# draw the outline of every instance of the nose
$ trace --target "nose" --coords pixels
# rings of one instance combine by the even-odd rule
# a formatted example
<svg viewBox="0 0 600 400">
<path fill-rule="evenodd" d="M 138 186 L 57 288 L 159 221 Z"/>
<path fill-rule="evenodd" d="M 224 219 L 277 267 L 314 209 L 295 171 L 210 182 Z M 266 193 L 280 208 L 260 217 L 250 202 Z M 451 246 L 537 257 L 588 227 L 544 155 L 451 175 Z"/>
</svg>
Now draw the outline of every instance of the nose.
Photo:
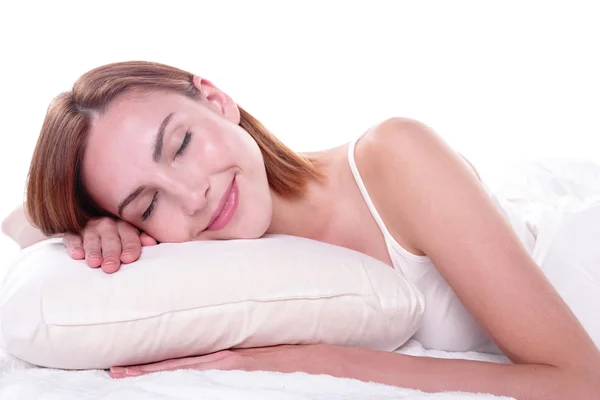
<svg viewBox="0 0 600 400">
<path fill-rule="evenodd" d="M 167 179 L 163 180 L 164 184 L 168 187 L 167 191 L 173 196 L 177 203 L 179 203 L 185 213 L 191 216 L 195 215 L 207 205 L 207 196 L 210 186 L 208 179 L 191 179 L 187 180 Z"/>
<path fill-rule="evenodd" d="M 207 205 L 207 193 L 210 185 L 203 185 L 200 187 L 196 187 L 190 190 L 184 190 L 180 196 L 181 202 L 184 212 L 188 215 L 192 216 L 196 214 L 201 210 Z"/>
</svg>

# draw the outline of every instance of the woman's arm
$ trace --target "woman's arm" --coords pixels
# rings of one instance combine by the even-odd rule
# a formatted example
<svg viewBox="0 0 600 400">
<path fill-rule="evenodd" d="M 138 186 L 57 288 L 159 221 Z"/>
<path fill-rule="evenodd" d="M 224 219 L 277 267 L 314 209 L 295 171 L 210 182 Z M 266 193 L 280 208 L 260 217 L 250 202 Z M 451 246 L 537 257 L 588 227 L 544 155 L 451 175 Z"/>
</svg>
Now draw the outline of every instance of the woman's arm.
<svg viewBox="0 0 600 400">
<path fill-rule="evenodd" d="M 373 382 L 431 392 L 455 391 L 504 395 L 525 399 L 596 399 L 600 389 L 598 382 L 590 379 L 590 375 L 574 373 L 546 365 L 509 365 L 475 361 L 410 356 L 396 353 L 357 348 L 326 345 L 277 346 L 262 348 L 227 350 L 203 356 L 168 360 L 157 363 L 143 365 L 111 368 L 110 373 L 111 378 L 120 378 L 143 375 L 161 371 L 182 369 L 217 370 L 273 371 L 291 373 L 299 371 L 317 375 L 322 374 L 343 378 L 351 378 L 366 382 Z"/>
<path fill-rule="evenodd" d="M 436 384 L 456 388 L 458 381 L 468 387 L 475 376 L 486 385 L 480 390 L 526 398 L 552 398 L 547 392 L 548 388 L 554 388 L 563 395 L 584 382 L 600 382 L 600 353 L 576 318 L 548 281 L 522 245 L 509 223 L 504 219 L 479 182 L 460 157 L 426 126 L 410 120 L 395 118 L 378 125 L 357 144 L 356 155 L 359 168 L 363 171 L 366 185 L 392 234 L 401 233 L 415 247 L 427 254 L 467 309 L 506 355 L 519 365 L 503 366 L 454 361 L 436 362 L 428 367 L 444 373 L 439 376 Z M 421 361 L 405 361 L 416 368 Z"/>
</svg>

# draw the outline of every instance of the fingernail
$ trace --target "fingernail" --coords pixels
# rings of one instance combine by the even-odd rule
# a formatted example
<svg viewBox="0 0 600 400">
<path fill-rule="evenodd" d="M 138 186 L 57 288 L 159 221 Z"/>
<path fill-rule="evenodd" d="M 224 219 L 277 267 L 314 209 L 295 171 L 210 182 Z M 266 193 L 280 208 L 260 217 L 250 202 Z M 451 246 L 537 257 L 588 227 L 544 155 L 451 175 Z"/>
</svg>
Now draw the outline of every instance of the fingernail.
<svg viewBox="0 0 600 400">
<path fill-rule="evenodd" d="M 100 255 L 97 253 L 89 253 L 87 256 L 88 259 L 96 258 L 100 258 Z"/>
<path fill-rule="evenodd" d="M 76 252 L 83 252 L 83 248 L 79 247 L 75 247 L 73 250 L 74 254 Z"/>
<path fill-rule="evenodd" d="M 141 375 L 141 372 L 137 370 L 129 368 L 125 368 L 125 375 L 132 376 L 136 376 Z"/>
<path fill-rule="evenodd" d="M 121 254 L 122 259 L 123 258 L 128 258 L 133 257 L 133 252 L 129 251 L 126 251 Z"/>
<path fill-rule="evenodd" d="M 114 264 L 116 263 L 112 260 L 105 260 L 103 264 L 103 265 L 108 266 L 116 265 Z"/>
<path fill-rule="evenodd" d="M 112 367 L 111 369 L 110 367 L 110 372 L 120 374 L 125 373 L 125 371 L 126 369 L 122 367 Z"/>
</svg>

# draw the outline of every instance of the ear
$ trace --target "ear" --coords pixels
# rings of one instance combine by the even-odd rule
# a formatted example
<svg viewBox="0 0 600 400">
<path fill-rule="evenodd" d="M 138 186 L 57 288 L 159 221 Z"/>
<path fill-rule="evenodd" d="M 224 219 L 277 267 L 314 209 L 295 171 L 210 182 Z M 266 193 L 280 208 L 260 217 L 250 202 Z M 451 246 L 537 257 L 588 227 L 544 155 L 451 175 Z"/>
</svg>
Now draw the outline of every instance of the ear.
<svg viewBox="0 0 600 400">
<path fill-rule="evenodd" d="M 200 91 L 201 97 L 212 109 L 226 118 L 238 126 L 240 122 L 240 112 L 236 103 L 232 100 L 230 96 L 216 87 L 213 83 L 206 79 L 199 76 L 194 76 L 193 81 L 194 86 Z"/>
</svg>

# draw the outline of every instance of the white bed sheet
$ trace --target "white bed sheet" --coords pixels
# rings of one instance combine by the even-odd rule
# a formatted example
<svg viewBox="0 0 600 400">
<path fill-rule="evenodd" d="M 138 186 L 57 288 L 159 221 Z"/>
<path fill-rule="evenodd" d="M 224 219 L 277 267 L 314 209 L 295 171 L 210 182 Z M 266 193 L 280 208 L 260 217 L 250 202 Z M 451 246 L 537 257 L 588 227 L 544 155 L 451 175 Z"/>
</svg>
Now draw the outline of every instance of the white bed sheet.
<svg viewBox="0 0 600 400">
<path fill-rule="evenodd" d="M 269 400 L 273 399 L 290 400 L 304 399 L 331 400 L 438 399 L 442 400 L 459 399 L 509 399 L 492 395 L 451 392 L 439 393 L 426 393 L 415 390 L 322 375 L 317 376 L 303 373 L 286 374 L 266 372 L 222 371 L 198 371 L 186 370 L 163 372 L 137 377 L 121 379 L 111 379 L 105 370 L 67 371 L 35 367 L 0 351 L 0 400 L 67 400 L 71 399 L 84 400 L 172 400 Z M 479 353 L 451 353 L 424 350 L 418 342 L 410 341 L 399 351 L 406 354 L 437 357 L 475 359 L 506 363 L 507 359 L 502 356 Z"/>
</svg>

